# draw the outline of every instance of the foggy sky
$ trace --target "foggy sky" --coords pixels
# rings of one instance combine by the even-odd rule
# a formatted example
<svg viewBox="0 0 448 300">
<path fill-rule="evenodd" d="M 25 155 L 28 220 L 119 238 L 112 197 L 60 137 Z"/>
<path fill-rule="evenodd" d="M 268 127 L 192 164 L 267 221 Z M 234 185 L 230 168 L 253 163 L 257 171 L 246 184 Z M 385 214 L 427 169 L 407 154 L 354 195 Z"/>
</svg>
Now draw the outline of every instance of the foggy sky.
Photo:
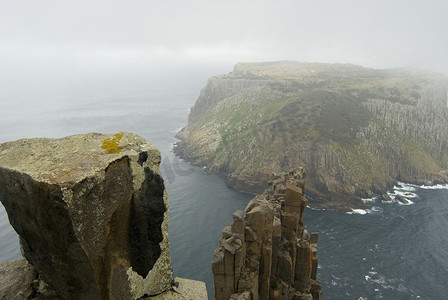
<svg viewBox="0 0 448 300">
<path fill-rule="evenodd" d="M 239 61 L 263 61 L 286 60 L 351 63 L 378 68 L 409 66 L 418 67 L 448 74 L 448 0 L 401 1 L 391 0 L 265 1 L 261 0 L 253 1 L 154 1 L 82 0 L 72 1 L 50 0 L 0 0 L 0 65 L 0 79 L 10 76 L 6 72 L 24 70 L 33 66 L 38 69 L 44 65 L 56 68 L 69 65 L 76 66 L 101 65 L 136 65 L 155 68 L 189 64 L 218 64 L 232 66 Z"/>
</svg>

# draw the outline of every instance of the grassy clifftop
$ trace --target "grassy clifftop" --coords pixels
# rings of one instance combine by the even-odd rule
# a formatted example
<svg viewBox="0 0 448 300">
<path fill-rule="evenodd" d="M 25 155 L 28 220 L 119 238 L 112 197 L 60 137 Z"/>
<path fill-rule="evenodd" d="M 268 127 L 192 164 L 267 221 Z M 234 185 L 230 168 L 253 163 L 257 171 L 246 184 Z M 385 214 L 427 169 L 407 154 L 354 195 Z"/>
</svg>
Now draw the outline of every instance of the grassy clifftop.
<svg viewBox="0 0 448 300">
<path fill-rule="evenodd" d="M 447 78 L 438 74 L 408 69 L 377 70 L 346 64 L 298 63 L 285 61 L 265 63 L 241 63 L 236 65 L 233 72 L 210 78 L 191 111 L 188 124 L 179 134 L 181 141 L 175 149 L 177 154 L 193 163 L 206 166 L 210 171 L 227 175 L 228 184 L 240 190 L 256 193 L 265 188 L 271 173 L 285 171 L 301 165 L 307 170 L 307 193 L 316 199 L 315 205 L 343 209 L 362 206 L 361 198 L 383 193 L 398 180 L 419 183 L 443 182 L 447 180 L 448 158 L 448 137 Z"/>
</svg>

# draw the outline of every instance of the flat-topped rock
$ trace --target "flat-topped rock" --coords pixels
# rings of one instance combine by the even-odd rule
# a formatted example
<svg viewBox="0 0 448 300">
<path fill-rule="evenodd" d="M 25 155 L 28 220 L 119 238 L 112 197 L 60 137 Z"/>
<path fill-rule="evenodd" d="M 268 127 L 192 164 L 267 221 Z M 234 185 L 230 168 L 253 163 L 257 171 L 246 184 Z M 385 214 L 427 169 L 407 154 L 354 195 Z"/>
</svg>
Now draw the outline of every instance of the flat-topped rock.
<svg viewBox="0 0 448 300">
<path fill-rule="evenodd" d="M 90 133 L 57 139 L 38 138 L 21 140 L 0 144 L 0 199 L 6 209 L 11 224 L 19 235 L 24 256 L 35 269 L 41 279 L 63 299 L 135 299 L 145 296 L 156 295 L 170 289 L 173 280 L 168 237 L 168 203 L 164 183 L 159 171 L 160 152 L 143 138 L 131 133 L 106 134 Z"/>
<path fill-rule="evenodd" d="M 159 152 L 156 148 L 143 138 L 133 133 L 104 134 L 96 133 L 75 135 L 57 139 L 45 138 L 41 138 L 23 139 L 16 141 L 0 144 L 0 166 L 6 168 L 30 175 L 35 180 L 53 184 L 70 183 L 78 182 L 85 178 L 94 174 L 100 170 L 104 169 L 113 161 L 125 156 L 134 156 L 140 153 L 146 152 L 155 157 L 160 156 Z"/>
</svg>

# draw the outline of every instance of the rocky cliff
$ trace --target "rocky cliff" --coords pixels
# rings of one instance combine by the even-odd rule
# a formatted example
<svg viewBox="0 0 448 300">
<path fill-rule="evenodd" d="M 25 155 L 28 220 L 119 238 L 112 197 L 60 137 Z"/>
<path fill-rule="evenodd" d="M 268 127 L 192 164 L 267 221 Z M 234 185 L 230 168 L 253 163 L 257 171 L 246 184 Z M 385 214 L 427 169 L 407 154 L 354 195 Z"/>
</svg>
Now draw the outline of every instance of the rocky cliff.
<svg viewBox="0 0 448 300">
<path fill-rule="evenodd" d="M 303 214 L 308 202 L 303 196 L 305 172 L 301 169 L 297 172 L 292 170 L 288 173 L 274 175 L 270 187 L 261 195 L 257 196 L 250 201 L 244 212 L 238 211 L 233 214 L 233 224 L 224 228 L 219 244 L 219 248 L 215 251 L 212 263 L 215 299 L 219 300 L 238 299 L 320 299 L 321 291 L 321 282 L 316 280 L 318 263 L 317 250 L 318 233 L 312 233 L 311 237 L 304 227 Z"/>
<path fill-rule="evenodd" d="M 135 299 L 173 292 L 173 278 L 168 236 L 168 203 L 164 182 L 159 172 L 160 152 L 143 138 L 131 133 L 121 133 L 110 135 L 92 133 L 57 139 L 27 139 L 0 144 L 0 199 L 6 209 L 11 224 L 19 236 L 23 255 L 27 261 L 12 263 L 0 266 L 0 276 L 3 282 L 10 282 L 7 288 L 0 289 L 0 298 L 19 299 Z M 169 299 L 187 299 L 196 297 L 184 297 L 177 293 Z M 205 285 L 202 286 L 202 299 L 206 298 Z M 193 282 L 176 280 L 182 282 L 181 288 Z M 26 280 L 15 281 L 18 275 Z"/>
<path fill-rule="evenodd" d="M 233 72 L 210 78 L 190 112 L 188 124 L 178 135 L 181 141 L 175 147 L 176 154 L 194 164 L 205 166 L 208 171 L 226 175 L 228 184 L 236 189 L 257 194 L 266 188 L 271 172 L 284 172 L 297 165 L 304 166 L 308 171 L 307 192 L 312 198 L 315 206 L 348 210 L 352 207 L 363 207 L 360 198 L 383 194 L 398 181 L 429 184 L 447 181 L 448 159 L 448 79 L 440 74 L 408 69 L 375 70 L 352 65 L 286 62 L 242 63 L 236 65 Z"/>
</svg>

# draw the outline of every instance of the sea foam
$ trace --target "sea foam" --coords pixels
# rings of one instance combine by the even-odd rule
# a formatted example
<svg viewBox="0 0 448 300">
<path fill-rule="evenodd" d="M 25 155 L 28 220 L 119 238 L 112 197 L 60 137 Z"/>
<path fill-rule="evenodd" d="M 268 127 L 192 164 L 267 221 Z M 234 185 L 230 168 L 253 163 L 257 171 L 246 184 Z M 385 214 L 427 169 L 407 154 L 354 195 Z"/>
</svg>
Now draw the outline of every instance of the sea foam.
<svg viewBox="0 0 448 300">
<path fill-rule="evenodd" d="M 428 185 L 423 185 L 419 186 L 419 188 L 424 189 L 429 189 L 433 190 L 440 189 L 448 189 L 448 184 L 436 184 L 438 185 L 426 186 Z"/>
<path fill-rule="evenodd" d="M 363 209 L 352 209 L 352 211 L 346 213 L 349 214 L 358 214 L 363 215 L 367 214 L 367 210 Z"/>
<path fill-rule="evenodd" d="M 416 191 L 416 190 L 418 187 L 418 185 L 411 184 L 402 182 L 398 182 L 399 186 L 400 187 L 394 186 L 394 190 L 398 190 L 396 189 L 407 191 Z"/>
<path fill-rule="evenodd" d="M 351 211 L 345 213 L 348 214 L 355 214 L 359 215 L 374 214 L 382 213 L 383 211 L 384 210 L 380 207 L 373 207 L 369 209 L 353 209 L 352 207 Z"/>
<path fill-rule="evenodd" d="M 374 196 L 376 197 L 368 198 L 362 198 L 361 200 L 365 203 L 373 203 L 377 201 L 378 200 L 378 196 Z"/>
</svg>

